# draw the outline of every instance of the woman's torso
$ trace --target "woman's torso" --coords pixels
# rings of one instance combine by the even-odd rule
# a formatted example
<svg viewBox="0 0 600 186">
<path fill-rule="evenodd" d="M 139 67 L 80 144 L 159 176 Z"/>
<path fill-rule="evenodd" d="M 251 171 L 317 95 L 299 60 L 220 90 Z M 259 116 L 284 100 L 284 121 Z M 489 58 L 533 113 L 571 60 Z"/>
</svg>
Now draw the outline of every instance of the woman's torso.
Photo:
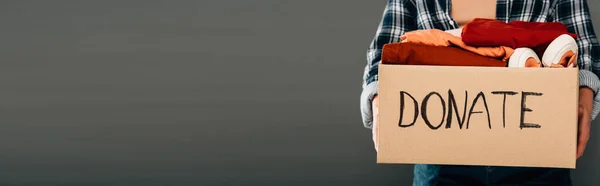
<svg viewBox="0 0 600 186">
<path fill-rule="evenodd" d="M 506 22 L 520 20 L 518 21 L 539 22 L 549 22 L 554 20 L 553 9 L 557 0 L 414 0 L 415 18 L 418 29 L 431 29 L 450 30 L 458 28 L 474 18 L 486 18 L 502 20 Z"/>
</svg>

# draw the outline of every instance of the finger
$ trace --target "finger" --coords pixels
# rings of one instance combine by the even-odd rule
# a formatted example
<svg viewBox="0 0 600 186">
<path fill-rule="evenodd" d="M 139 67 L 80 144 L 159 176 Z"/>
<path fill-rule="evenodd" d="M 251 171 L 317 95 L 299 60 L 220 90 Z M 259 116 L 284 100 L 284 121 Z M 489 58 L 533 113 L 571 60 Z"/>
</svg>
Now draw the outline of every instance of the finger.
<svg viewBox="0 0 600 186">
<path fill-rule="evenodd" d="M 376 132 L 378 128 L 378 113 L 376 112 L 375 111 L 373 115 L 374 119 L 373 117 L 373 122 L 372 126 L 373 130 L 372 131 L 374 137 L 377 133 L 378 132 Z"/>
<path fill-rule="evenodd" d="M 375 150 L 378 151 L 378 130 L 379 116 L 378 107 L 379 105 L 377 96 L 375 96 L 373 100 L 372 106 L 373 110 L 373 123 L 372 136 L 374 144 Z"/>
<path fill-rule="evenodd" d="M 568 63 L 570 67 L 576 67 L 577 65 L 577 54 L 575 53 L 570 59 Z"/>
<path fill-rule="evenodd" d="M 378 119 L 374 119 L 373 123 L 372 136 L 374 144 L 374 147 L 377 152 L 378 150 Z M 378 116 L 378 114 L 374 116 L 377 118 Z"/>
<path fill-rule="evenodd" d="M 586 109 L 580 108 L 579 116 L 578 135 L 577 156 L 577 158 L 581 157 L 583 154 L 590 136 L 590 119 L 588 111 Z"/>
<path fill-rule="evenodd" d="M 563 54 L 563 55 L 560 60 L 559 59 L 558 65 L 565 67 L 569 66 L 568 65 L 568 63 L 574 55 L 573 51 L 570 51 L 570 50 Z"/>
</svg>

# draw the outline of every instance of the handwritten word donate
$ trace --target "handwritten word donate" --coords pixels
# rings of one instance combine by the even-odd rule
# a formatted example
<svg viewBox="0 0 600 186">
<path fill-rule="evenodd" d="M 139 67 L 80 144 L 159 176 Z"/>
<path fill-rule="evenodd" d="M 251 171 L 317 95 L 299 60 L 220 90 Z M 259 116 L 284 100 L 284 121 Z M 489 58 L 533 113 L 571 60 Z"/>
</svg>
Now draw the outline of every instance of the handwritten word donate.
<svg viewBox="0 0 600 186">
<path fill-rule="evenodd" d="M 460 129 L 462 129 L 466 121 L 466 129 L 468 129 L 470 120 L 473 114 L 480 114 L 484 111 L 474 111 L 475 106 L 479 103 L 484 105 L 487 116 L 488 125 L 491 130 L 492 126 L 486 96 L 483 92 L 479 92 L 471 102 L 468 114 L 467 113 L 468 92 L 465 91 L 465 99 L 464 107 L 462 110 L 462 118 L 460 115 L 452 90 L 448 90 L 448 95 L 445 99 L 440 93 L 434 91 L 426 95 L 420 103 L 409 93 L 405 91 L 400 91 L 400 115 L 398 125 L 403 128 L 414 126 L 420 114 L 422 119 L 429 128 L 436 130 L 443 126 L 444 122 L 446 123 L 445 128 L 450 128 L 453 120 L 453 115 L 455 115 Z M 530 112 L 534 110 L 526 107 L 526 100 L 527 96 L 542 96 L 542 93 L 520 91 L 520 97 L 521 106 L 520 113 L 520 128 L 542 128 L 539 124 L 524 122 L 525 116 L 525 112 Z M 432 124 L 427 114 L 427 107 L 431 104 L 441 104 L 443 110 L 442 119 L 440 123 L 436 125 Z M 411 123 L 403 124 L 405 104 L 406 96 L 414 102 L 414 115 Z M 498 96 L 503 96 L 503 127 L 505 127 L 506 113 L 506 104 L 507 96 L 517 96 L 519 92 L 509 91 L 492 91 L 491 94 Z M 433 97 L 438 97 L 439 101 L 434 102 L 430 100 Z"/>
</svg>

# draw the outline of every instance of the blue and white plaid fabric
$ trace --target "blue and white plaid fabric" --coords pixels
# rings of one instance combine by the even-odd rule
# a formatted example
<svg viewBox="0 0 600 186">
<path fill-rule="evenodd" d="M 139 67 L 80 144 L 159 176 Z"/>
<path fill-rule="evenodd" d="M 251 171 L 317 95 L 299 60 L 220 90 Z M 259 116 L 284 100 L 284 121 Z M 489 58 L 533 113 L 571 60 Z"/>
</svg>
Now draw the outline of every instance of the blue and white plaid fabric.
<svg viewBox="0 0 600 186">
<path fill-rule="evenodd" d="M 496 18 L 506 22 L 515 21 L 546 22 L 560 22 L 566 25 L 570 32 L 578 34 L 577 42 L 579 47 L 578 60 L 580 86 L 589 87 L 594 90 L 594 104 L 591 116 L 593 120 L 600 111 L 600 96 L 596 96 L 600 91 L 600 81 L 598 77 L 600 73 L 600 49 L 591 20 L 588 6 L 586 0 L 497 0 Z M 372 114 L 371 103 L 378 90 L 378 65 L 381 59 L 381 51 L 384 44 L 400 41 L 400 36 L 407 32 L 415 30 L 433 29 L 448 30 L 460 28 L 450 15 L 451 5 L 451 0 L 388 0 L 381 20 L 374 37 L 367 51 L 367 64 L 364 70 L 362 91 L 360 103 L 362 117 L 364 126 L 372 129 Z"/>
</svg>

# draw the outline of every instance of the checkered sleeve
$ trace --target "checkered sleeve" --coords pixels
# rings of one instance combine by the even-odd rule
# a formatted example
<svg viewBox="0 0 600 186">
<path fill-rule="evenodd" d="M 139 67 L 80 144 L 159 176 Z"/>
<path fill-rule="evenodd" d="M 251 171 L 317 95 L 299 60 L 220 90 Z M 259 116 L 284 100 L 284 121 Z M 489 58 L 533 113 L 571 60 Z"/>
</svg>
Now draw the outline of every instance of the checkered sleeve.
<svg viewBox="0 0 600 186">
<path fill-rule="evenodd" d="M 417 28 L 415 21 L 415 11 L 414 3 L 409 0 L 388 0 L 374 37 L 368 48 L 366 57 L 367 59 L 367 64 L 364 69 L 362 91 L 360 101 L 361 114 L 364 127 L 371 129 L 372 125 L 373 116 L 371 107 L 373 98 L 377 93 L 378 89 L 378 66 L 381 60 L 382 48 L 384 44 L 398 42 L 400 41 L 400 36 L 409 31 L 416 30 Z"/>
<path fill-rule="evenodd" d="M 600 81 L 598 77 L 600 74 L 600 53 L 598 41 L 595 33 L 590 14 L 588 5 L 586 0 L 558 0 L 554 10 L 554 20 L 562 23 L 566 25 L 570 32 L 578 34 L 576 41 L 578 45 L 578 65 L 580 69 L 579 78 L 580 87 L 590 87 L 594 92 L 594 100 L 593 109 L 591 115 L 592 120 L 594 120 L 600 111 L 600 96 L 597 95 L 600 93 Z"/>
</svg>

